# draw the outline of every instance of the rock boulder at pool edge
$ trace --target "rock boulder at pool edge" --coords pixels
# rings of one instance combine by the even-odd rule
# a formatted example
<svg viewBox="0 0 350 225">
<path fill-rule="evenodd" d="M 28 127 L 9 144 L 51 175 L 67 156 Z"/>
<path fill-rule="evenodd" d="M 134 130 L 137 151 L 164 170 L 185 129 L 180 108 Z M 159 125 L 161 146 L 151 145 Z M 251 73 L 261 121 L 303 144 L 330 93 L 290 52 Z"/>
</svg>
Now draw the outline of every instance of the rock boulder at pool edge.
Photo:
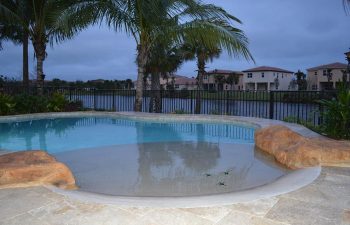
<svg viewBox="0 0 350 225">
<path fill-rule="evenodd" d="M 277 161 L 291 169 L 295 169 L 321 165 L 326 166 L 341 166 L 350 167 L 350 141 L 339 141 L 326 138 L 307 138 L 299 134 L 284 126 L 277 125 L 279 126 L 273 126 L 258 130 L 255 134 L 255 143 L 258 148 L 274 156 Z"/>
<path fill-rule="evenodd" d="M 71 171 L 65 164 L 58 162 L 55 158 L 44 151 L 35 150 L 37 151 L 28 151 L 16 152 L 3 155 L 0 156 L 0 188 L 25 187 L 45 185 L 53 185 L 60 188 L 67 189 L 76 189 L 75 179 Z"/>
</svg>

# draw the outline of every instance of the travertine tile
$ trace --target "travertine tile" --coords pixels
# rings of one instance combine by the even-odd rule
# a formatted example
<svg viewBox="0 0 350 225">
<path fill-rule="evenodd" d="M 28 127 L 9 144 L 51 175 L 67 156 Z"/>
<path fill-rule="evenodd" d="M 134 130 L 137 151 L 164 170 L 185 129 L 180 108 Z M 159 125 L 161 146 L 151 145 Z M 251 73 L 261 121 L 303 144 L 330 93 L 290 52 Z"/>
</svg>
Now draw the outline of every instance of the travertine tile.
<svg viewBox="0 0 350 225">
<path fill-rule="evenodd" d="M 333 175 L 331 176 L 325 176 L 324 180 L 316 184 L 312 184 L 293 192 L 284 195 L 285 198 L 290 198 L 321 205 L 336 208 L 350 208 L 350 176 L 349 178 L 342 176 Z"/>
<path fill-rule="evenodd" d="M 15 189 L 6 189 L 0 190 L 1 195 L 0 202 L 0 221 L 8 219 L 19 215 L 29 211 L 33 209 L 42 207 L 50 204 L 54 202 L 49 199 L 44 197 L 39 193 L 32 188 L 17 188 Z"/>
<path fill-rule="evenodd" d="M 0 222 L 0 225 L 50 225 L 50 224 L 44 221 L 42 221 L 34 217 L 27 213 L 25 213 L 7 220 Z"/>
<path fill-rule="evenodd" d="M 339 175 L 350 176 L 350 168 L 343 167 L 345 168 L 339 167 L 322 167 L 322 173 L 337 175 Z"/>
<path fill-rule="evenodd" d="M 267 198 L 245 203 L 233 204 L 235 205 L 227 206 L 231 209 L 242 212 L 246 213 L 251 214 L 254 216 L 258 216 L 262 217 L 266 215 L 271 208 L 278 202 L 278 198 L 277 197 L 273 197 L 271 198 Z"/>
<path fill-rule="evenodd" d="M 219 221 L 224 217 L 231 211 L 232 211 L 230 208 L 226 207 L 205 207 L 201 208 L 195 208 L 181 209 L 183 210 L 194 214 L 201 217 L 209 220 L 215 223 Z"/>
<path fill-rule="evenodd" d="M 233 212 L 230 213 L 224 218 L 215 225 L 288 225 L 287 223 L 283 223 L 260 217 L 256 217 L 246 213 L 238 212 L 233 211 Z"/>
<path fill-rule="evenodd" d="M 151 212 L 147 214 L 140 220 L 135 223 L 135 225 L 210 225 L 214 224 L 214 223 L 208 220 L 185 211 L 178 209 L 159 209 Z"/>
<path fill-rule="evenodd" d="M 274 207 L 270 210 L 266 216 L 267 218 L 278 221 L 289 223 L 293 225 L 326 225 L 335 224 L 333 225 L 341 224 L 342 218 L 343 210 L 336 208 L 326 207 L 320 204 L 315 204 L 308 202 L 301 201 L 287 198 L 281 198 Z"/>
</svg>

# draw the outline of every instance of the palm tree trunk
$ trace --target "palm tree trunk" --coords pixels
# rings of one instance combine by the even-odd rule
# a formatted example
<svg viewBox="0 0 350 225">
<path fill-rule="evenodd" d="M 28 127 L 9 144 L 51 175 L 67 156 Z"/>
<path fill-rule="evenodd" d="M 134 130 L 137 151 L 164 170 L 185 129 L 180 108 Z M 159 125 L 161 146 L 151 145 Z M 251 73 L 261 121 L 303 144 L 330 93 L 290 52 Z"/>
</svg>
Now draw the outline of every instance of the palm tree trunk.
<svg viewBox="0 0 350 225">
<path fill-rule="evenodd" d="M 150 104 L 150 112 L 161 113 L 162 108 L 161 103 L 161 99 L 160 80 L 160 74 L 159 72 L 155 72 L 151 74 L 151 86 L 152 94 Z"/>
<path fill-rule="evenodd" d="M 45 59 L 46 49 L 46 45 L 43 41 L 37 40 L 33 40 L 33 44 L 37 61 L 37 69 L 36 67 L 37 73 L 37 82 L 38 94 L 41 95 L 43 94 L 44 77 L 43 68 L 43 63 Z"/>
<path fill-rule="evenodd" d="M 22 51 L 23 57 L 23 79 L 23 83 L 24 87 L 28 88 L 29 84 L 29 74 L 28 57 L 28 41 L 29 37 L 28 36 L 28 32 L 26 31 L 24 31 L 23 36 L 23 41 L 22 39 L 23 45 L 22 44 L 23 49 L 23 53 Z"/>
<path fill-rule="evenodd" d="M 205 73 L 205 63 L 204 56 L 203 58 L 200 54 L 197 58 L 197 63 L 198 71 L 197 80 L 198 84 L 196 97 L 195 114 L 200 114 L 201 112 L 201 105 L 202 101 L 201 97 L 201 93 L 203 89 L 203 77 Z"/>
<path fill-rule="evenodd" d="M 138 49 L 137 63 L 138 65 L 138 72 L 136 86 L 136 92 L 134 110 L 136 112 L 141 112 L 142 110 L 143 93 L 144 79 L 145 67 L 147 63 L 147 54 L 146 49 L 144 45 L 139 45 L 137 49 Z"/>
</svg>

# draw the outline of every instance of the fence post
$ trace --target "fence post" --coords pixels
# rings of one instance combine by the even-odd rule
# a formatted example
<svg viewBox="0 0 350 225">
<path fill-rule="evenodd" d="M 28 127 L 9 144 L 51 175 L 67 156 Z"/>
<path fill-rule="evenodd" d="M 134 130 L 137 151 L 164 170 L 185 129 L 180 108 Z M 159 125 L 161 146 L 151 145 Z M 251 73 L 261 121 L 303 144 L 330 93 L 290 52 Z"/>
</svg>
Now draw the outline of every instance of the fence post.
<svg viewBox="0 0 350 225">
<path fill-rule="evenodd" d="M 69 89 L 69 101 L 72 101 L 72 92 L 71 94 L 72 91 L 70 86 Z"/>
<path fill-rule="evenodd" d="M 112 109 L 115 113 L 116 112 L 116 108 L 115 97 L 115 90 L 112 91 L 112 97 L 113 95 L 112 100 Z"/>
<path fill-rule="evenodd" d="M 226 115 L 229 115 L 229 91 L 225 91 L 224 93 L 226 94 L 224 95 L 226 99 Z"/>
<path fill-rule="evenodd" d="M 274 118 L 274 92 L 272 91 L 270 91 L 269 107 L 269 118 L 272 119 Z"/>
<path fill-rule="evenodd" d="M 96 94 L 96 90 L 94 87 L 93 91 L 94 103 L 94 109 L 96 112 L 97 106 L 97 101 Z"/>
</svg>

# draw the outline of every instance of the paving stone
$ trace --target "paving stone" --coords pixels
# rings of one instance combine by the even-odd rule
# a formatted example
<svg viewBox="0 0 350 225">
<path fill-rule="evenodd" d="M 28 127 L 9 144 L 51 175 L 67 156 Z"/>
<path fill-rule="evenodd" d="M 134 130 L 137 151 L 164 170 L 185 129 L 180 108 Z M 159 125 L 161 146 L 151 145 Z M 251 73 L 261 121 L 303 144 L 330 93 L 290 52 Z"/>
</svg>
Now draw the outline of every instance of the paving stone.
<svg viewBox="0 0 350 225">
<path fill-rule="evenodd" d="M 201 217 L 197 216 L 192 213 L 187 212 L 179 209 L 159 209 L 151 212 L 146 215 L 140 220 L 135 223 L 135 225 L 213 225 L 214 223 L 208 220 Z"/>
<path fill-rule="evenodd" d="M 323 181 L 316 184 L 312 184 L 305 187 L 296 191 L 283 195 L 283 197 L 295 199 L 308 202 L 336 208 L 350 208 L 350 178 L 342 176 L 333 175 L 331 176 L 328 175 L 324 177 Z"/>
<path fill-rule="evenodd" d="M 342 223 L 343 209 L 336 208 L 326 207 L 321 204 L 317 204 L 286 198 L 281 198 L 274 207 L 270 210 L 266 216 L 267 218 L 278 221 L 289 223 L 292 225 L 337 225 Z"/>
<path fill-rule="evenodd" d="M 337 175 L 339 175 L 350 176 L 350 168 L 342 167 L 322 167 L 322 173 Z"/>
<path fill-rule="evenodd" d="M 278 198 L 276 197 L 271 197 L 273 198 L 262 199 L 245 203 L 233 204 L 235 205 L 227 206 L 230 208 L 236 211 L 238 211 L 254 215 L 254 216 L 258 216 L 262 217 L 266 215 L 271 208 L 278 202 Z"/>
<path fill-rule="evenodd" d="M 138 216 L 143 216 L 148 213 L 155 210 L 155 209 L 147 207 L 117 207 L 119 208 L 127 211 L 133 214 L 140 215 Z"/>
<path fill-rule="evenodd" d="M 33 209 L 42 207 L 50 204 L 54 202 L 49 199 L 44 197 L 33 188 L 17 188 L 15 189 L 4 189 L 0 190 L 0 221 L 8 219 L 19 215 L 27 212 Z M 40 189 L 45 192 L 44 188 Z"/>
<path fill-rule="evenodd" d="M 344 210 L 343 212 L 342 225 L 350 225 L 350 209 L 348 210 Z"/>
<path fill-rule="evenodd" d="M 0 225 L 48 225 L 50 224 L 44 221 L 39 220 L 36 218 L 27 213 L 23 214 L 22 214 L 11 219 L 0 222 Z"/>
<path fill-rule="evenodd" d="M 91 225 L 96 224 L 96 225 L 103 224 L 111 224 L 116 225 L 121 224 L 121 225 L 133 223 L 139 216 L 130 213 L 115 206 L 108 206 L 97 204 L 88 204 L 75 201 L 64 201 L 48 205 L 48 206 L 33 210 L 30 211 L 30 214 L 34 217 L 53 225 L 60 224 L 74 225 L 79 224 L 87 224 Z"/>
<path fill-rule="evenodd" d="M 286 223 L 284 223 L 260 217 L 253 216 L 250 214 L 240 212 L 236 212 L 234 211 L 230 213 L 224 218 L 215 225 L 289 225 Z"/>
<path fill-rule="evenodd" d="M 223 218 L 231 211 L 233 211 L 228 207 L 204 207 L 202 208 L 195 208 L 181 209 L 183 210 L 194 214 L 198 216 L 209 220 L 215 223 L 219 221 Z"/>
</svg>

